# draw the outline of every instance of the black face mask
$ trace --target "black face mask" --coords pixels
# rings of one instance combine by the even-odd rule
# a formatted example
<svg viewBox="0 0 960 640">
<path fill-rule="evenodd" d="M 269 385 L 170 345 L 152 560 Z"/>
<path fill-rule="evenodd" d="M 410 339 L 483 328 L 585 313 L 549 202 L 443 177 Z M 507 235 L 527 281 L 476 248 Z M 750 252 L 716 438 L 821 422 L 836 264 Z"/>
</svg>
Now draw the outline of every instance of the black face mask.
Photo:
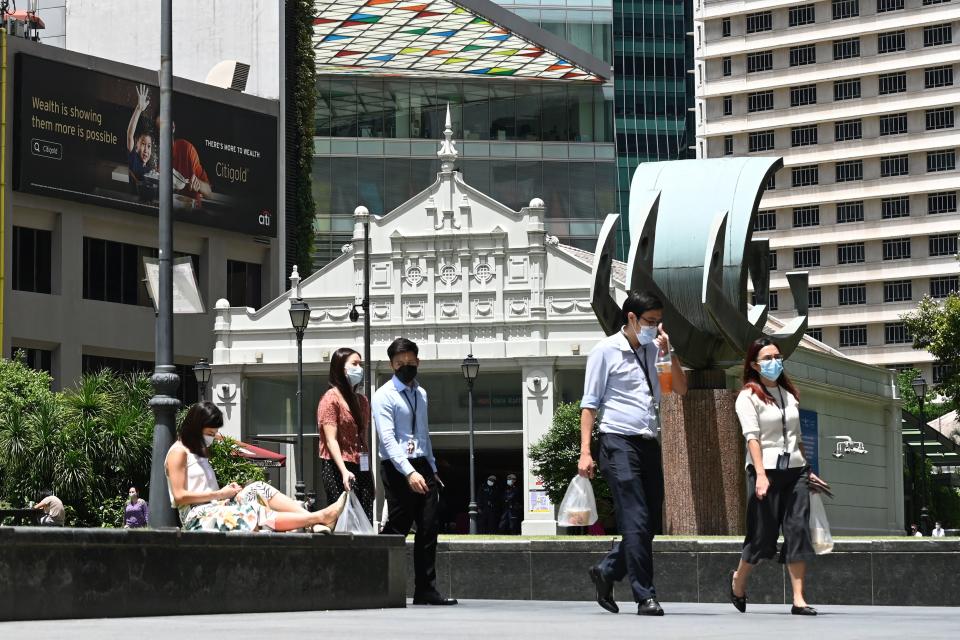
<svg viewBox="0 0 960 640">
<path fill-rule="evenodd" d="M 403 365 L 396 370 L 396 374 L 399 380 L 404 384 L 408 384 L 416 378 L 418 367 L 415 365 Z"/>
</svg>

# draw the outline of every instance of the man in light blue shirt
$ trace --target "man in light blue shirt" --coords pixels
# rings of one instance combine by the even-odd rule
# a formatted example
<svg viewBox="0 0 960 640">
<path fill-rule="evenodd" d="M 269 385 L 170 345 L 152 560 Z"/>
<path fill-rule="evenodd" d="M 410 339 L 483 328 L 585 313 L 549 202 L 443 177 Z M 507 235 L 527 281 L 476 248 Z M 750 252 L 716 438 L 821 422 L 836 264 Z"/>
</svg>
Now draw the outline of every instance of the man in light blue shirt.
<svg viewBox="0 0 960 640">
<path fill-rule="evenodd" d="M 378 434 L 382 476 L 389 512 L 382 533 L 406 536 L 415 521 L 417 525 L 414 547 L 415 589 L 413 603 L 431 605 L 456 605 L 457 600 L 443 597 L 436 588 L 436 549 L 439 530 L 438 515 L 439 488 L 443 486 L 438 476 L 428 426 L 427 393 L 416 381 L 419 362 L 417 344 L 404 338 L 396 338 L 386 350 L 395 375 L 373 393 L 372 414 Z"/>
<path fill-rule="evenodd" d="M 650 292 L 630 292 L 622 306 L 624 325 L 621 331 L 599 342 L 590 353 L 587 364 L 581 408 L 581 452 L 578 468 L 579 475 L 592 478 L 595 467 L 591 451 L 593 425 L 599 424 L 599 467 L 609 486 L 614 503 L 621 540 L 605 558 L 588 572 L 596 587 L 598 605 L 615 614 L 620 610 L 612 597 L 613 583 L 628 576 L 639 615 L 663 615 L 653 584 L 652 541 L 660 526 L 664 487 L 657 414 L 661 391 L 656 366 L 658 353 L 671 353 L 669 338 L 662 327 L 663 303 Z M 687 391 L 686 379 L 677 356 L 671 354 L 672 389 L 682 395 Z"/>
</svg>

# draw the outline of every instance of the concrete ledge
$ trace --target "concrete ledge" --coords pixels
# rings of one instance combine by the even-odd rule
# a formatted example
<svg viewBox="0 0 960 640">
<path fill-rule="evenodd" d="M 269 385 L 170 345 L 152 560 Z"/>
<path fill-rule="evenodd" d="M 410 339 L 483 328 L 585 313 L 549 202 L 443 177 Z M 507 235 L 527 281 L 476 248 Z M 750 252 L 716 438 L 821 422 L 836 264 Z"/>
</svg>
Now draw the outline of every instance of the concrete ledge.
<svg viewBox="0 0 960 640">
<path fill-rule="evenodd" d="M 108 529 L 69 529 L 0 527 L 0 620 L 111 617 L 404 607 L 406 562 L 402 537 L 396 536 L 372 536 L 253 533 L 221 533 Z"/>
<path fill-rule="evenodd" d="M 960 606 L 960 539 L 935 540 L 905 538 L 901 540 L 854 540 L 838 542 L 833 553 L 815 558 L 808 567 L 806 597 L 814 604 L 946 606 Z M 437 564 L 438 586 L 449 597 L 497 599 L 591 601 L 595 595 L 586 570 L 601 559 L 613 544 L 612 538 L 593 538 L 584 540 L 440 541 Z M 656 587 L 661 600 L 673 602 L 728 602 L 728 575 L 738 562 L 742 542 L 736 540 L 672 539 L 654 541 Z M 775 561 L 762 562 L 753 573 L 749 590 L 750 602 L 775 604 L 790 603 L 792 594 L 786 568 Z M 626 583 L 617 584 L 617 599 L 629 602 L 633 598 Z M 408 592 L 413 590 L 412 559 L 408 564 Z M 412 541 L 408 543 L 408 554 L 412 554 Z"/>
</svg>

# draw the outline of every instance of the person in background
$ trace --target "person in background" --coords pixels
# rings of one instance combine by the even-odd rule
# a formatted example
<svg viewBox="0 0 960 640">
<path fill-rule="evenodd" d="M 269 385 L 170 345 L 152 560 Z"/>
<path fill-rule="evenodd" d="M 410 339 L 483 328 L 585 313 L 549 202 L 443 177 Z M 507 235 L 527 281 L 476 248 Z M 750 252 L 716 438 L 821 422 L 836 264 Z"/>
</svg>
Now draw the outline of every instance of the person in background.
<svg viewBox="0 0 960 640">
<path fill-rule="evenodd" d="M 922 533 L 919 529 L 918 525 L 914 524 L 910 524 L 910 533 L 907 535 L 914 537 L 922 537 Z"/>
<path fill-rule="evenodd" d="M 611 613 L 619 613 L 619 608 L 613 597 L 613 583 L 628 577 L 633 597 L 638 604 L 637 615 L 660 616 L 664 614 L 654 587 L 652 541 L 661 528 L 664 482 L 659 434 L 658 407 L 661 392 L 656 366 L 658 353 L 671 354 L 674 392 L 683 395 L 687 389 L 686 378 L 678 358 L 672 354 L 668 335 L 662 330 L 663 302 L 653 293 L 631 291 L 623 303 L 621 331 L 600 341 L 592 350 L 587 361 L 581 406 L 579 476 L 590 478 L 594 476 L 595 466 L 591 448 L 594 425 L 599 422 L 599 466 L 612 494 L 618 528 L 622 538 L 600 563 L 588 569 L 595 587 L 597 604 Z"/>
<path fill-rule="evenodd" d="M 139 497 L 137 487 L 130 487 L 128 494 L 129 500 L 124 509 L 124 528 L 143 528 L 147 526 L 148 522 L 149 512 L 148 503 Z"/>
<path fill-rule="evenodd" d="M 41 493 L 42 500 L 33 507 L 36 509 L 44 510 L 44 514 L 39 521 L 42 526 L 64 526 L 65 520 L 65 510 L 62 501 L 53 494 L 52 490 L 46 490 Z"/>
<path fill-rule="evenodd" d="M 436 585 L 436 556 L 439 527 L 439 490 L 443 485 L 438 474 L 429 431 L 426 390 L 417 383 L 419 349 L 416 343 L 404 338 L 397 338 L 388 346 L 387 355 L 395 375 L 373 393 L 372 412 L 379 439 L 382 476 L 389 512 L 381 533 L 406 536 L 415 523 L 414 566 L 415 585 L 413 605 L 456 605 L 458 600 L 441 596 Z"/>
<path fill-rule="evenodd" d="M 747 531 L 738 567 L 729 574 L 731 603 L 742 613 L 746 611 L 748 579 L 757 562 L 777 556 L 777 542 L 782 529 L 784 541 L 779 554 L 779 561 L 786 564 L 792 587 L 792 615 L 815 616 L 818 612 L 804 598 L 805 563 L 815 555 L 810 535 L 810 492 L 816 488 L 828 486 L 811 471 L 803 449 L 799 412 L 799 392 L 783 370 L 783 357 L 777 343 L 763 336 L 748 346 L 743 366 L 742 387 L 735 404 L 747 450 Z"/>
<path fill-rule="evenodd" d="M 494 474 L 490 474 L 480 490 L 479 503 L 479 513 L 480 517 L 479 528 L 479 532 L 485 534 L 496 534 L 500 521 L 500 507 L 502 498 L 500 487 L 497 486 L 497 478 Z"/>
<path fill-rule="evenodd" d="M 940 521 L 935 522 L 935 526 L 932 532 L 932 537 L 945 537 L 945 532 L 941 525 Z"/>
<path fill-rule="evenodd" d="M 143 182 L 146 174 L 152 170 L 154 138 L 152 133 L 148 130 L 139 128 L 140 117 L 149 106 L 150 102 L 148 88 L 144 85 L 138 85 L 136 90 L 137 94 L 137 102 L 128 125 L 126 135 L 126 147 L 128 155 L 128 167 L 129 173 L 135 184 Z"/>
<path fill-rule="evenodd" d="M 518 487 L 516 475 L 511 473 L 507 476 L 506 483 L 506 487 L 503 493 L 503 506 L 502 517 L 500 523 L 500 532 L 509 535 L 519 535 L 521 526 L 522 507 L 520 487 Z"/>
<path fill-rule="evenodd" d="M 317 423 L 320 434 L 319 453 L 321 460 L 321 475 L 328 503 L 332 503 L 338 500 L 342 492 L 355 490 L 368 519 L 373 522 L 374 487 L 370 467 L 370 458 L 368 441 L 370 414 L 369 400 L 358 390 L 363 383 L 364 373 L 360 354 L 351 348 L 339 348 L 331 359 L 329 378 L 329 388 L 322 397 L 317 410 Z"/>
</svg>

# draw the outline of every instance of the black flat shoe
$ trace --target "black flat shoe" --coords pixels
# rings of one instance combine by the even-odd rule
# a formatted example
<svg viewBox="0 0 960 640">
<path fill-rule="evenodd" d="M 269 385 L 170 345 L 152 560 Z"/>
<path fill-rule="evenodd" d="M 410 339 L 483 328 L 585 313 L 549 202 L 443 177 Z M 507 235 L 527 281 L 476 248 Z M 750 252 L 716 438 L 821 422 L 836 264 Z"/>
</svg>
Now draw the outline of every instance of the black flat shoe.
<svg viewBox="0 0 960 640">
<path fill-rule="evenodd" d="M 596 601 L 605 610 L 612 613 L 619 613 L 619 608 L 613 597 L 613 582 L 604 578 L 599 566 L 590 567 L 589 573 L 590 577 L 596 588 Z"/>
<path fill-rule="evenodd" d="M 457 605 L 458 603 L 457 599 L 453 598 L 446 598 L 437 593 L 432 593 L 419 596 L 415 595 L 413 599 L 413 605 L 420 605 L 447 606 Z"/>
<path fill-rule="evenodd" d="M 650 616 L 663 616 L 664 612 L 656 598 L 650 598 L 640 602 L 638 606 L 637 615 Z"/>
<path fill-rule="evenodd" d="M 735 572 L 731 571 L 729 575 L 730 577 L 730 599 L 732 604 L 739 612 L 743 613 L 746 611 L 747 601 L 747 596 L 745 592 L 743 596 L 736 596 L 733 590 L 734 576 Z"/>
<path fill-rule="evenodd" d="M 817 611 L 814 607 L 806 606 L 802 607 L 792 606 L 791 609 L 791 615 L 814 616 L 818 615 Z"/>
</svg>

